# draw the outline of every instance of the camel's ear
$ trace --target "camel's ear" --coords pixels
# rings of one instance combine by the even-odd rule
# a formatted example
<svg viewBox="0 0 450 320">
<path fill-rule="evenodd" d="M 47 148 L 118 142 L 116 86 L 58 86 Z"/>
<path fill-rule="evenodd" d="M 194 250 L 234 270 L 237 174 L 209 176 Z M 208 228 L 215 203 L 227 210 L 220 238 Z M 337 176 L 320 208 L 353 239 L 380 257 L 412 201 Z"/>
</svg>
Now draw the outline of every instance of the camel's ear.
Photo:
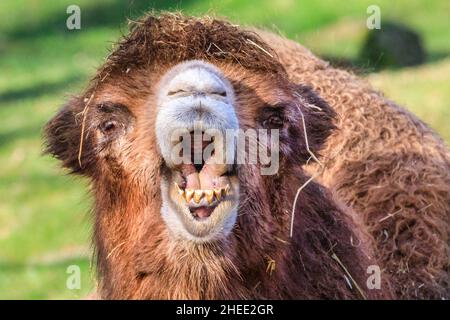
<svg viewBox="0 0 450 320">
<path fill-rule="evenodd" d="M 336 116 L 335 111 L 330 107 L 328 103 L 309 87 L 302 85 L 296 85 L 295 88 L 298 98 L 297 108 L 295 108 L 295 126 L 293 126 L 291 134 L 296 137 L 296 143 L 298 150 L 297 156 L 299 156 L 302 163 L 311 158 L 311 152 L 319 158 L 320 151 L 326 140 L 335 128 L 333 121 Z"/>
<path fill-rule="evenodd" d="M 84 174 L 92 161 L 90 155 L 92 155 L 92 146 L 86 132 L 84 135 L 82 158 L 79 160 L 79 155 L 81 136 L 81 131 L 83 118 L 82 114 L 84 106 L 81 98 L 74 97 L 69 100 L 51 120 L 46 124 L 44 133 L 45 145 L 45 152 L 52 155 L 62 161 L 62 166 L 69 169 L 74 173 Z"/>
</svg>

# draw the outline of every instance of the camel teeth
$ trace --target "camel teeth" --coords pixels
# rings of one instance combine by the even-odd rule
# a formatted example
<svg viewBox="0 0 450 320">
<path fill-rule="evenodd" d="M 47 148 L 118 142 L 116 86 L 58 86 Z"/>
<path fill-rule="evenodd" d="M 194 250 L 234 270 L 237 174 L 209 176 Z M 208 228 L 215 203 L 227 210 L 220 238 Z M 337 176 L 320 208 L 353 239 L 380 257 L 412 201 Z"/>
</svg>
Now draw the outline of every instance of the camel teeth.
<svg viewBox="0 0 450 320">
<path fill-rule="evenodd" d="M 195 190 L 194 195 L 194 202 L 198 204 L 202 198 L 204 193 L 204 191 L 202 190 Z"/>
<path fill-rule="evenodd" d="M 224 194 L 227 195 L 229 193 L 230 189 L 230 185 L 226 184 L 228 185 L 224 188 Z"/>
<path fill-rule="evenodd" d="M 192 189 L 186 189 L 185 192 L 185 196 L 186 202 L 188 202 L 189 203 L 193 197 L 194 195 L 194 190 Z"/>
<path fill-rule="evenodd" d="M 215 196 L 219 202 L 221 200 L 222 194 L 221 189 L 214 189 L 213 191 Z"/>
<path fill-rule="evenodd" d="M 213 202 L 214 198 L 214 191 L 212 190 L 205 190 L 204 193 L 205 193 L 205 197 L 208 203 L 211 204 Z"/>
<path fill-rule="evenodd" d="M 230 186 L 228 185 L 222 188 L 215 188 L 211 190 L 193 189 L 187 188 L 184 190 L 175 183 L 175 186 L 179 195 L 185 199 L 188 204 L 192 199 L 193 199 L 196 204 L 200 203 L 204 196 L 208 204 L 212 204 L 216 198 L 218 202 L 219 201 L 230 192 Z"/>
<path fill-rule="evenodd" d="M 176 183 L 174 183 L 177 191 L 180 196 L 184 198 L 184 195 L 185 191 L 179 187 L 180 186 Z"/>
</svg>

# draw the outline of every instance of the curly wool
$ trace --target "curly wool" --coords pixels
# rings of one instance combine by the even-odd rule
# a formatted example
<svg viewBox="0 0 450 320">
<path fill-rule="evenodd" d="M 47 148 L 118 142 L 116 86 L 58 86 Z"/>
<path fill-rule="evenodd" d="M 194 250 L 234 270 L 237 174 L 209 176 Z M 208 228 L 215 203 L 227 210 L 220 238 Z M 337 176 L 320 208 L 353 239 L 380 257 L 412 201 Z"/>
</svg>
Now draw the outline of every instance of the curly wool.
<svg viewBox="0 0 450 320">
<path fill-rule="evenodd" d="M 326 186 L 336 191 L 337 195 L 360 215 L 367 231 L 375 238 L 378 256 L 394 281 L 398 296 L 411 299 L 426 298 L 450 298 L 450 270 L 449 249 L 450 219 L 450 151 L 441 138 L 412 114 L 385 98 L 367 83 L 349 72 L 333 68 L 326 62 L 321 60 L 299 44 L 268 32 L 260 31 L 262 38 L 272 46 L 293 81 L 311 86 L 339 113 L 336 122 L 337 130 L 332 134 L 322 152 L 325 169 L 318 180 Z M 311 174 L 321 170 L 317 165 L 310 165 L 307 169 Z"/>
<path fill-rule="evenodd" d="M 165 13 L 160 15 L 149 14 L 132 23 L 130 27 L 130 33 L 124 36 L 115 46 L 102 67 L 98 71 L 95 79 L 100 81 L 107 77 L 124 74 L 131 68 L 144 69 L 153 66 L 158 66 L 196 59 L 214 62 L 237 64 L 245 68 L 256 72 L 260 71 L 269 73 L 286 75 L 284 68 L 277 59 L 274 59 L 275 53 L 270 46 L 263 42 L 255 32 L 245 30 L 226 21 L 218 20 L 207 16 L 200 18 L 185 16 L 179 13 Z"/>
</svg>

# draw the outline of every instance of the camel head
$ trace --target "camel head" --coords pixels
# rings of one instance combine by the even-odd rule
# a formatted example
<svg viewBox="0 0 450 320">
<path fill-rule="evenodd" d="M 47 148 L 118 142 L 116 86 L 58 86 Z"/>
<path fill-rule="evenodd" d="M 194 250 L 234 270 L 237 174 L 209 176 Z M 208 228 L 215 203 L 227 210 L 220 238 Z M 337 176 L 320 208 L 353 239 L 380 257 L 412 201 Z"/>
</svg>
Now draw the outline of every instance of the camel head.
<svg viewBox="0 0 450 320">
<path fill-rule="evenodd" d="M 166 13 L 160 16 L 148 16 L 137 22 L 128 36 L 119 42 L 84 92 L 70 99 L 46 126 L 47 150 L 73 172 L 88 177 L 91 182 L 95 201 L 97 249 L 100 255 L 126 256 L 138 266 L 139 254 L 162 241 L 199 246 L 229 240 L 239 232 L 245 235 L 272 232 L 281 221 L 288 221 L 296 186 L 286 186 L 287 181 L 293 182 L 306 161 L 316 154 L 333 128 L 332 121 L 334 114 L 330 107 L 310 89 L 290 81 L 273 50 L 254 33 L 225 22 L 207 18 L 192 18 Z M 283 225 L 288 235 L 288 227 Z"/>
</svg>

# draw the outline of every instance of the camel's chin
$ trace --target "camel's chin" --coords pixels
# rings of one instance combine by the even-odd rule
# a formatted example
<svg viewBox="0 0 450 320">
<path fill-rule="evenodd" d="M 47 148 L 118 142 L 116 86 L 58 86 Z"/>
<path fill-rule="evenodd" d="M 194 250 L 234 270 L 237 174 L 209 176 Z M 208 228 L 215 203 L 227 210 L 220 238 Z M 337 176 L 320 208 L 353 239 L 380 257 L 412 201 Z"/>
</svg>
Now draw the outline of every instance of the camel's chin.
<svg viewBox="0 0 450 320">
<path fill-rule="evenodd" d="M 162 198 L 163 202 L 161 212 L 166 225 L 170 232 L 175 238 L 197 242 L 211 242 L 226 238 L 232 230 L 236 222 L 239 190 L 239 186 L 237 181 L 237 177 L 231 177 L 228 184 L 221 188 L 217 188 L 216 193 L 208 196 L 203 191 L 203 195 L 200 199 L 200 190 L 197 190 L 197 196 L 193 195 L 186 195 L 187 190 L 179 187 L 178 184 L 170 179 L 163 177 L 161 186 Z"/>
</svg>

